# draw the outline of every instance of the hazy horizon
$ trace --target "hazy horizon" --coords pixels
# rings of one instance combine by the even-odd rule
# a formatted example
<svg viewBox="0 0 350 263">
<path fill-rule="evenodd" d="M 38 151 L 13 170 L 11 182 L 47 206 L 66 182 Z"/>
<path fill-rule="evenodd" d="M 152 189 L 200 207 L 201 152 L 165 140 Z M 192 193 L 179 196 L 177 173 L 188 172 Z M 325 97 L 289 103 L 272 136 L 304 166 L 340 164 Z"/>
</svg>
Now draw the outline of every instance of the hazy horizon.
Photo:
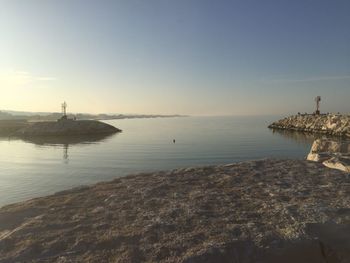
<svg viewBox="0 0 350 263">
<path fill-rule="evenodd" d="M 142 113 L 124 112 L 126 113 L 114 112 L 99 112 L 95 113 L 83 112 L 71 112 L 67 111 L 67 115 L 73 114 L 71 115 L 78 114 L 87 114 L 96 115 L 101 114 L 112 115 L 116 115 L 120 114 L 125 115 L 163 115 L 165 116 L 170 115 L 168 116 L 175 115 L 183 116 L 196 117 L 238 117 L 243 116 L 241 117 L 248 116 L 246 117 L 253 116 L 251 117 L 258 116 L 277 116 L 282 115 L 277 113 L 273 114 L 241 114 L 237 115 L 233 114 L 221 114 L 217 115 L 203 114 L 202 115 L 198 114 L 179 114 L 175 113 L 171 114 L 151 113 L 146 114 Z M 26 111 L 7 109 L 0 109 L 0 112 L 6 112 L 21 115 L 21 113 L 32 114 L 61 114 L 61 112 L 57 110 L 55 111 Z M 296 113 L 295 111 L 294 114 Z"/>
<path fill-rule="evenodd" d="M 222 1 L 191 0 L 187 1 L 136 0 L 124 1 L 84 1 L 0 0 L 0 29 L 2 33 L 0 44 L 0 108 L 6 110 L 40 112 L 59 112 L 61 102 L 68 101 L 68 111 L 94 114 L 103 113 L 138 114 L 175 114 L 201 116 L 279 115 L 314 111 L 314 96 L 322 96 L 321 111 L 350 113 L 350 30 L 350 2 L 343 0 L 332 2 L 324 0 L 316 1 L 280 1 L 276 0 Z"/>
</svg>

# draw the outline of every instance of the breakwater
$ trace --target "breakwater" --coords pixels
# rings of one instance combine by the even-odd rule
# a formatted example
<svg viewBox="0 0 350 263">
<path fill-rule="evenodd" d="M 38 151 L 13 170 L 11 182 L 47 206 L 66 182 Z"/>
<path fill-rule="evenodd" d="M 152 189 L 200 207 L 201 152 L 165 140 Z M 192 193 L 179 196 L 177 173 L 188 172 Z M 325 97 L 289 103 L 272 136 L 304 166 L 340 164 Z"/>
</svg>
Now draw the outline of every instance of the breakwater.
<svg viewBox="0 0 350 263">
<path fill-rule="evenodd" d="M 291 130 L 305 132 L 319 133 L 333 136 L 337 136 L 350 137 L 350 115 L 328 114 L 315 115 L 313 114 L 300 114 L 287 117 L 277 121 L 268 126 L 269 128 L 276 129 Z"/>
<path fill-rule="evenodd" d="M 46 136 L 62 136 L 83 135 L 106 134 L 110 134 L 122 131 L 114 126 L 98 121 L 92 120 L 59 120 L 55 122 L 47 122 L 49 121 L 41 122 L 29 123 L 24 127 L 15 131 L 15 132 L 11 135 L 21 137 Z"/>
</svg>

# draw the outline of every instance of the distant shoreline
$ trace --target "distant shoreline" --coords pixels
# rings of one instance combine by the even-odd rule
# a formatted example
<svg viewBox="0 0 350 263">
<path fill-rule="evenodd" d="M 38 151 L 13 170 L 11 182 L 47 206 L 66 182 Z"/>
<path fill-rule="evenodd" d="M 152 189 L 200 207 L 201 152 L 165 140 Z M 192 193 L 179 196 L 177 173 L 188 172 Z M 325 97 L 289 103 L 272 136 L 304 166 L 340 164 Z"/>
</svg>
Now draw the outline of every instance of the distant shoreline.
<svg viewBox="0 0 350 263">
<path fill-rule="evenodd" d="M 48 115 L 40 116 L 42 115 L 34 115 L 30 116 L 24 115 L 13 115 L 6 113 L 0 111 L 0 136 L 6 136 L 11 135 L 15 132 L 33 123 L 40 122 L 57 122 L 62 116 L 61 114 L 55 113 Z M 189 117 L 186 115 L 121 115 L 112 115 L 102 114 L 96 115 L 78 114 L 74 115 L 69 113 L 67 116 L 68 119 L 73 119 L 79 121 L 87 121 L 85 120 L 94 121 L 108 121 L 113 120 L 136 119 L 164 118 Z"/>
<path fill-rule="evenodd" d="M 95 114 L 78 113 L 74 114 L 67 114 L 68 118 L 80 120 L 107 120 L 126 119 L 149 118 L 163 118 L 184 117 L 188 117 L 188 115 L 184 115 L 174 114 L 170 115 L 152 114 Z M 60 113 L 42 113 L 22 112 L 4 111 L 0 111 L 0 121 L 12 121 L 16 120 L 35 121 L 55 121 L 61 118 L 62 114 Z"/>
</svg>

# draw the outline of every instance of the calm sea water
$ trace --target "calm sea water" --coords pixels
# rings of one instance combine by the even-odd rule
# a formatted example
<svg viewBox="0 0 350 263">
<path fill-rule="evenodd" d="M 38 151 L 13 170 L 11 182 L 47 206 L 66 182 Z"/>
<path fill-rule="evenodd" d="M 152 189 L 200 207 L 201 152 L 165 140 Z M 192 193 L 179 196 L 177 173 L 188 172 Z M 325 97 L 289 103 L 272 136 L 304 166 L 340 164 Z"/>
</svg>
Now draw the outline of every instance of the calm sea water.
<svg viewBox="0 0 350 263">
<path fill-rule="evenodd" d="M 49 194 L 76 186 L 89 184 L 133 173 L 170 169 L 184 167 L 217 164 L 222 164 L 269 157 L 286 158 L 304 158 L 309 151 L 313 138 L 294 133 L 287 133 L 273 132 L 266 127 L 269 123 L 279 117 L 198 117 L 143 119 L 116 120 L 107 122 L 123 130 L 123 132 L 109 137 L 91 137 L 60 139 L 38 139 L 25 141 L 6 138 L 0 138 L 0 206 L 11 203 Z"/>
</svg>

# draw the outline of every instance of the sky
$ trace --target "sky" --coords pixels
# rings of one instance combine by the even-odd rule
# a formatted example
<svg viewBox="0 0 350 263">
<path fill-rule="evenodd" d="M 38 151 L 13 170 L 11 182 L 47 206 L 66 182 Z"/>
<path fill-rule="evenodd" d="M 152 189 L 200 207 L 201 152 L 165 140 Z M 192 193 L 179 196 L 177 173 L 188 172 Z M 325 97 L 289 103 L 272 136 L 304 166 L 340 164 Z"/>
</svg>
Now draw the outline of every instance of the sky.
<svg viewBox="0 0 350 263">
<path fill-rule="evenodd" d="M 0 0 L 0 109 L 27 111 L 59 112 L 62 101 L 68 101 L 68 112 L 212 115 L 255 115 L 286 114 L 314 111 L 314 96 L 322 96 L 321 111 L 350 113 L 350 1 L 346 0 L 191 0 L 56 0 Z"/>
</svg>

